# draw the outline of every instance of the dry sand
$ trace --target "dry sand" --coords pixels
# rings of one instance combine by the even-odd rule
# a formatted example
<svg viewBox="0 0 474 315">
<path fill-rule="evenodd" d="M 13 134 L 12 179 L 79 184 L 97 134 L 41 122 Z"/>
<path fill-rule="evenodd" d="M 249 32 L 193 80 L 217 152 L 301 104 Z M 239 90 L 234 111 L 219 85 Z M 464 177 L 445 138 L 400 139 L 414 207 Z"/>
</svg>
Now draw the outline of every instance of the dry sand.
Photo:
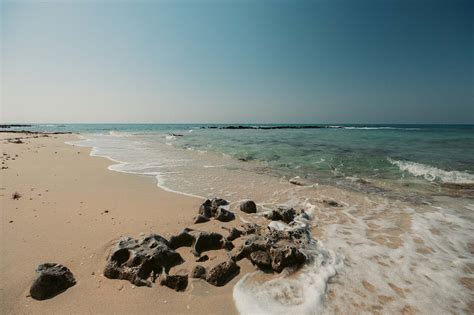
<svg viewBox="0 0 474 315">
<path fill-rule="evenodd" d="M 179 232 L 185 227 L 196 227 L 191 223 L 202 200 L 166 191 L 157 187 L 153 178 L 108 171 L 107 166 L 113 163 L 106 159 L 88 156 L 91 149 L 68 145 L 63 142 L 77 139 L 75 135 L 52 135 L 48 137 L 36 137 L 29 135 L 3 133 L 1 137 L 2 148 L 1 167 L 9 167 L 0 171 L 1 224 L 0 287 L 1 294 L 0 313 L 46 313 L 50 314 L 63 313 L 171 313 L 175 314 L 190 313 L 237 313 L 232 297 L 232 287 L 245 272 L 252 269 L 246 262 L 241 264 L 241 273 L 224 287 L 215 287 L 202 280 L 190 279 L 190 284 L 184 293 L 178 293 L 157 283 L 152 287 L 135 287 L 127 281 L 106 279 L 102 274 L 109 248 L 114 241 L 122 236 L 140 237 L 140 233 L 157 233 L 166 237 Z M 63 293 L 49 300 L 37 301 L 28 296 L 30 286 L 36 277 L 35 268 L 45 262 L 61 263 L 69 267 L 76 277 L 77 284 Z M 197 228 L 218 231 L 226 236 L 222 226 L 240 223 L 209 222 Z M 24 143 L 16 144 L 4 140 L 11 137 L 21 137 Z M 185 259 L 192 259 L 188 248 L 179 251 Z M 211 262 L 220 260 L 219 253 L 210 252 Z M 21 199 L 13 200 L 11 195 L 16 192 L 21 194 Z M 181 266 L 189 269 L 192 264 Z"/>
</svg>

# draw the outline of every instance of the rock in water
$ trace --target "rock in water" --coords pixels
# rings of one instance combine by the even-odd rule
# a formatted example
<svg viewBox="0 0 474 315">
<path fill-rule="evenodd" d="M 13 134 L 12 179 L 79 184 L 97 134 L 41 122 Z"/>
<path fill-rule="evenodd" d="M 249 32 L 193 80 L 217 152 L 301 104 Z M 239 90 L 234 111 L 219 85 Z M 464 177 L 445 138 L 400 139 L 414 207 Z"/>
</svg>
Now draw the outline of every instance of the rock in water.
<svg viewBox="0 0 474 315">
<path fill-rule="evenodd" d="M 336 201 L 332 200 L 323 200 L 323 203 L 329 206 L 336 207 L 342 207 L 344 206 Z"/>
<path fill-rule="evenodd" d="M 37 278 L 32 285 L 30 289 L 30 295 L 35 299 L 39 300 L 43 300 L 51 298 L 63 292 L 72 286 L 76 284 L 75 278 L 70 270 L 65 266 L 59 264 L 53 263 L 44 263 L 46 264 L 39 265 L 36 270 L 38 274 Z"/>
<path fill-rule="evenodd" d="M 222 222 L 227 222 L 231 221 L 235 219 L 235 217 L 234 213 L 219 207 L 216 212 L 215 215 L 215 219 L 216 219 Z"/>
<path fill-rule="evenodd" d="M 188 284 L 188 276 L 186 275 L 164 275 L 160 280 L 160 285 L 163 285 L 175 290 L 176 291 L 184 291 L 186 288 Z"/>
<path fill-rule="evenodd" d="M 217 286 L 223 286 L 239 273 L 240 268 L 234 261 L 230 260 L 218 264 L 209 270 L 206 277 L 206 281 L 211 284 Z"/>
<path fill-rule="evenodd" d="M 200 278 L 205 279 L 206 277 L 206 268 L 201 265 L 196 265 L 193 269 L 190 276 L 192 278 Z"/>
<path fill-rule="evenodd" d="M 240 206 L 240 210 L 246 213 L 255 213 L 257 212 L 257 208 L 255 202 L 251 200 L 247 200 L 247 201 L 242 202 Z"/>
<path fill-rule="evenodd" d="M 152 234 L 140 240 L 137 240 L 130 237 L 123 238 L 119 240 L 110 253 L 107 264 L 104 271 L 104 276 L 111 279 L 121 279 L 130 281 L 133 284 L 139 286 L 151 286 L 157 277 L 162 273 L 163 269 L 167 272 L 172 267 L 185 262 L 179 254 L 169 247 L 169 242 L 164 238 L 156 234 Z"/>
<path fill-rule="evenodd" d="M 256 251 L 255 251 L 250 254 L 250 259 L 253 264 L 258 266 L 258 268 L 264 270 L 273 268 L 272 267 L 272 263 L 271 259 L 269 255 L 266 251 L 260 250 Z"/>
</svg>

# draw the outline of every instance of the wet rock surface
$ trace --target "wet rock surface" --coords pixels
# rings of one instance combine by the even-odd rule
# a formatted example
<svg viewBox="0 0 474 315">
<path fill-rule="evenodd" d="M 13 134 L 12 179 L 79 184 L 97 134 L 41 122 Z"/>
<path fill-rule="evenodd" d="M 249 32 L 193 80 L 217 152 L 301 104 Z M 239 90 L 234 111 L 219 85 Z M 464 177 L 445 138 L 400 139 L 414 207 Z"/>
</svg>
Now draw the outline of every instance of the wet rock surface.
<svg viewBox="0 0 474 315">
<path fill-rule="evenodd" d="M 38 276 L 30 288 L 30 294 L 32 298 L 39 300 L 43 300 L 51 298 L 63 292 L 77 283 L 71 271 L 65 266 L 54 263 L 46 263 L 38 266 L 36 270 Z"/>
<path fill-rule="evenodd" d="M 240 210 L 246 213 L 255 213 L 257 212 L 257 208 L 255 202 L 251 200 L 246 200 L 240 204 Z"/>
<path fill-rule="evenodd" d="M 269 213 L 265 215 L 266 218 L 275 221 L 282 221 L 286 223 L 289 223 L 293 221 L 296 215 L 296 211 L 292 208 L 279 207 L 275 210 L 273 210 Z"/>
<path fill-rule="evenodd" d="M 120 279 L 127 280 L 138 286 L 150 286 L 163 271 L 168 272 L 171 267 L 178 265 L 184 262 L 181 256 L 171 248 L 169 242 L 164 238 L 156 234 L 152 234 L 139 240 L 128 237 L 123 238 L 116 243 L 109 256 L 107 264 L 104 271 L 104 276 L 111 279 Z"/>
</svg>

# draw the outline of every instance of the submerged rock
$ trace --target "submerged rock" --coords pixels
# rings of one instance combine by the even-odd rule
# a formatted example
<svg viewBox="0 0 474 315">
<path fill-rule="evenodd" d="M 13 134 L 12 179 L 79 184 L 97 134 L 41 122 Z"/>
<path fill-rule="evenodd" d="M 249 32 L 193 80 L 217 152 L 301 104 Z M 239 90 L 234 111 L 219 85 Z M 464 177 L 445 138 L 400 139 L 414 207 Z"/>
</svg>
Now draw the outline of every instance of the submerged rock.
<svg viewBox="0 0 474 315">
<path fill-rule="evenodd" d="M 329 206 L 336 207 L 342 207 L 344 206 L 340 203 L 336 201 L 332 200 L 323 200 L 323 203 Z"/>
<path fill-rule="evenodd" d="M 121 279 L 130 281 L 133 284 L 139 286 L 151 286 L 154 281 L 163 271 L 168 272 L 171 267 L 178 265 L 184 262 L 181 256 L 171 248 L 169 242 L 164 238 L 156 234 L 152 234 L 140 240 L 137 240 L 130 237 L 123 238 L 116 243 L 109 256 L 104 272 L 104 276 L 111 279 Z"/>
<path fill-rule="evenodd" d="M 206 277 L 206 281 L 211 284 L 217 286 L 223 286 L 238 274 L 240 270 L 240 268 L 234 261 L 230 260 L 218 264 L 209 270 Z"/>
<path fill-rule="evenodd" d="M 39 300 L 43 300 L 51 298 L 63 292 L 76 284 L 75 278 L 70 270 L 65 266 L 59 264 L 53 263 L 46 263 L 38 266 L 36 270 L 38 276 L 32 285 L 30 289 L 30 295 L 35 299 Z"/>
<path fill-rule="evenodd" d="M 246 213 L 255 213 L 257 212 L 257 208 L 255 202 L 251 200 L 249 200 L 242 202 L 240 205 L 240 210 Z"/>
<path fill-rule="evenodd" d="M 304 179 L 299 176 L 297 176 L 292 178 L 288 181 L 292 184 L 299 186 L 306 186 L 308 183 Z"/>
</svg>

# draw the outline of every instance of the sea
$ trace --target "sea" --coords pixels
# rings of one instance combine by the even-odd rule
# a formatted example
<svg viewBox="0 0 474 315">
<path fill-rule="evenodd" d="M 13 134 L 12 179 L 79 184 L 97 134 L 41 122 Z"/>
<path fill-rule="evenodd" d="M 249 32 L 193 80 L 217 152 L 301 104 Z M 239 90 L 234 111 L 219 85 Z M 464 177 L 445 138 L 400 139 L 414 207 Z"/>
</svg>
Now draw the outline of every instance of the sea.
<svg viewBox="0 0 474 315">
<path fill-rule="evenodd" d="M 292 311 L 299 314 L 366 313 L 392 313 L 468 314 L 474 311 L 474 125 L 383 125 L 325 124 L 310 128 L 306 125 L 238 124 L 35 124 L 28 127 L 13 127 L 8 130 L 20 130 L 78 133 L 78 139 L 67 144 L 90 147 L 92 156 L 106 157 L 111 160 L 110 170 L 154 177 L 161 188 L 179 193 L 204 198 L 219 197 L 231 200 L 231 209 L 247 198 L 258 202 L 259 214 L 281 205 L 305 209 L 313 218 L 308 224 L 314 238 L 311 263 L 296 274 L 283 275 L 262 281 L 258 273 L 244 276 L 234 288 L 234 297 L 237 309 L 244 314 L 277 314 Z M 329 201 L 336 201 L 341 207 L 331 206 Z"/>
</svg>

